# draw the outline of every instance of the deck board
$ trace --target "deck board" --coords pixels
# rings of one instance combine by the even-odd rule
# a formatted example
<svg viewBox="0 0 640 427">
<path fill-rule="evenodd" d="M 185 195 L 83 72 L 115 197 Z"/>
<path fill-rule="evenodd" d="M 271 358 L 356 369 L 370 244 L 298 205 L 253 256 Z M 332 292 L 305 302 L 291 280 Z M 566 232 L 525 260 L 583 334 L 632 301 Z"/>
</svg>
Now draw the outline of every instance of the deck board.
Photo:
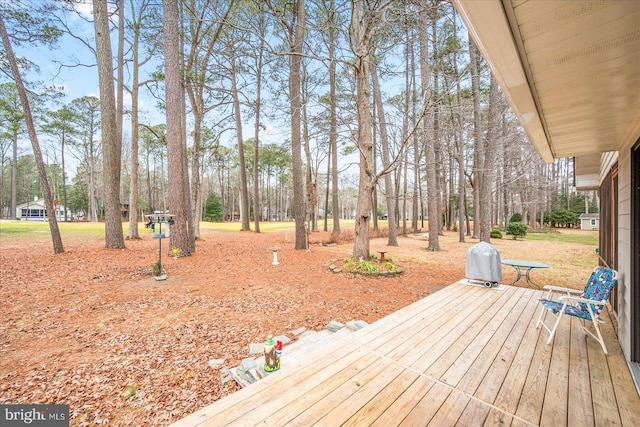
<svg viewBox="0 0 640 427">
<path fill-rule="evenodd" d="M 621 351 L 615 351 L 619 346 L 615 334 L 613 325 L 611 320 L 608 317 L 600 327 L 605 339 L 605 343 L 609 351 L 609 355 L 607 361 L 616 399 L 616 406 L 619 413 L 622 425 L 633 425 L 640 426 L 640 400 L 637 395 L 631 394 L 627 391 L 635 386 L 632 377 L 628 374 L 629 368 Z"/>
<path fill-rule="evenodd" d="M 548 375 L 541 416 L 541 425 L 545 425 L 562 426 L 567 425 L 567 413 L 569 370 L 569 353 L 571 338 L 571 316 L 563 316 L 561 323 L 556 332 L 553 345 L 549 370 L 552 374 Z"/>
<path fill-rule="evenodd" d="M 521 400 L 527 377 L 540 335 L 540 329 L 535 329 L 535 324 L 537 320 L 535 311 L 530 321 L 529 326 L 525 331 L 524 335 L 518 345 L 514 346 L 515 354 L 496 397 L 494 400 L 494 406 L 503 410 L 507 413 L 515 414 L 517 410 Z M 501 411 L 491 408 L 484 424 L 488 426 L 500 425 L 506 422 L 504 415 Z M 536 297 L 540 297 L 542 293 L 535 293 L 530 304 L 534 306 L 533 310 L 538 310 Z"/>
<path fill-rule="evenodd" d="M 530 362 L 526 376 L 525 384 L 519 397 L 519 403 L 516 412 L 516 416 L 537 425 L 539 423 L 548 378 L 553 346 L 546 344 L 547 338 L 546 332 L 537 335 L 537 342 L 533 343 L 524 343 L 521 345 L 533 345 L 535 349 L 533 356 Z"/>
<path fill-rule="evenodd" d="M 608 364 L 608 357 L 605 356 L 599 343 L 589 337 L 587 341 L 588 358 L 590 363 L 591 393 L 592 391 L 595 422 L 596 426 L 605 425 L 621 425 L 621 421 L 619 412 L 617 408 L 617 403 Z M 640 409 L 640 406 L 635 407 Z"/>
<path fill-rule="evenodd" d="M 422 399 L 431 389 L 437 382 L 424 376 L 419 376 L 411 385 L 404 390 L 402 394 L 397 397 L 389 406 L 386 411 L 381 414 L 371 425 L 377 427 L 387 427 L 391 425 L 400 425 L 406 417 L 419 403 Z"/>
<path fill-rule="evenodd" d="M 332 334 L 321 343 L 312 343 L 304 357 L 283 365 L 281 370 L 175 423 L 176 427 L 234 425 L 373 425 L 377 426 L 398 425 L 522 426 L 543 425 L 637 425 L 640 401 L 610 321 L 602 326 L 610 355 L 606 357 L 596 341 L 584 335 L 577 319 L 565 318 L 552 344 L 547 345 L 547 331 L 535 328 L 542 291 L 510 287 L 500 290 L 472 286 L 459 282 L 402 309 L 358 331 Z"/>
<path fill-rule="evenodd" d="M 534 316 L 537 305 L 537 300 L 534 293 L 528 293 L 528 297 L 521 300 L 526 304 L 520 313 L 508 335 L 502 344 L 496 342 L 490 344 L 499 348 L 494 357 L 490 358 L 490 365 L 484 375 L 468 375 L 469 379 L 459 385 L 461 389 L 471 392 L 482 401 L 494 404 L 498 394 L 506 380 L 515 360 L 516 352 L 525 336 L 528 329 L 534 326 Z M 470 404 L 463 412 L 458 422 L 461 425 L 479 424 L 485 420 L 492 409 L 487 405 Z M 499 419 L 503 418 L 499 411 L 496 414 Z"/>
<path fill-rule="evenodd" d="M 439 383 L 435 383 L 418 403 L 407 415 L 399 425 L 402 426 L 415 426 L 426 425 L 436 414 L 442 410 L 442 406 L 450 394 L 454 390 Z"/>
<path fill-rule="evenodd" d="M 384 413 L 393 402 L 419 378 L 418 374 L 409 370 L 404 370 L 401 374 L 396 377 L 388 386 L 382 389 L 357 412 L 342 425 L 347 426 L 354 426 L 371 425 Z"/>
<path fill-rule="evenodd" d="M 593 414 L 593 410 L 590 384 L 589 383 L 589 366 L 583 362 L 588 358 L 584 333 L 581 328 L 581 321 L 576 318 L 571 318 L 571 346 L 568 391 L 568 410 L 567 415 L 569 420 L 577 425 L 584 426 L 594 426 L 595 422 Z"/>
</svg>

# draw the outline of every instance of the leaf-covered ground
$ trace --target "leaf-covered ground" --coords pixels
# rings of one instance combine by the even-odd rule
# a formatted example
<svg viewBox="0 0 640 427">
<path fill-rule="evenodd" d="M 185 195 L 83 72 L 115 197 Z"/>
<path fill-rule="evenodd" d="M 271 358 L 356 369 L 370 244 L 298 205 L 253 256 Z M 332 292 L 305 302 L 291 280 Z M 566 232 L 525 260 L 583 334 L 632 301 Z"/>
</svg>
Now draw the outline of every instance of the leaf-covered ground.
<svg viewBox="0 0 640 427">
<path fill-rule="evenodd" d="M 318 243 L 329 240 L 326 233 L 312 233 L 310 251 L 294 249 L 292 233 L 208 232 L 198 242 L 194 255 L 174 260 L 163 255 L 167 281 L 155 281 L 149 272 L 158 255 L 158 242 L 146 234 L 142 240 L 127 241 L 125 250 L 104 249 L 104 240 L 64 239 L 66 253 L 53 256 L 49 236 L 26 240 L 4 238 L 0 243 L 0 403 L 54 403 L 70 405 L 71 425 L 167 425 L 237 390 L 233 380 L 223 384 L 224 370 L 235 366 L 248 355 L 248 343 L 264 341 L 267 335 L 288 334 L 299 327 L 322 330 L 330 320 L 347 321 L 361 319 L 370 323 L 464 277 L 466 249 L 478 241 L 459 243 L 454 232 L 441 238 L 442 252 L 427 252 L 423 236 L 399 237 L 400 247 L 387 248 L 385 239 L 373 239 L 370 250 L 387 249 L 387 256 L 403 266 L 404 274 L 398 277 L 367 277 L 329 272 L 328 260 L 349 257 L 353 246 L 349 243 L 325 247 Z M 496 241 L 504 257 L 532 259 L 546 263 L 564 257 L 567 265 L 559 266 L 555 274 L 539 275 L 543 279 L 555 278 L 554 284 L 579 286 L 584 280 L 584 259 L 588 264 L 592 248 L 582 245 L 546 244 L 542 242 Z M 272 265 L 273 255 L 269 247 L 280 246 L 279 265 Z M 226 359 L 223 367 L 209 365 L 211 359 Z M 514 278 L 505 269 L 505 281 Z"/>
</svg>

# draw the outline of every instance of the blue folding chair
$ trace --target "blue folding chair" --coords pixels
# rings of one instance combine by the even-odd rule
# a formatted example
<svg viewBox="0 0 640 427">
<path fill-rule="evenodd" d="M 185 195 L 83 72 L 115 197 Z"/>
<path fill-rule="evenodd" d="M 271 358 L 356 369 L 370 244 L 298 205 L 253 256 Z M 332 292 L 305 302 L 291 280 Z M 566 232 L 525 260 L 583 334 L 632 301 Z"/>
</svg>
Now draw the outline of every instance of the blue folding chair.
<svg viewBox="0 0 640 427">
<path fill-rule="evenodd" d="M 599 328 L 599 323 L 605 322 L 599 317 L 606 304 L 611 292 L 617 283 L 617 271 L 606 267 L 600 266 L 594 269 L 583 291 L 553 286 L 545 286 L 544 289 L 549 291 L 546 298 L 540 299 L 542 307 L 536 326 L 537 329 L 541 324 L 550 334 L 546 344 L 551 344 L 561 319 L 564 314 L 582 319 L 582 329 L 600 343 L 605 354 L 608 354 L 603 337 Z M 552 329 L 542 321 L 546 310 L 550 310 L 556 319 Z M 552 292 L 562 292 L 566 294 L 559 297 L 557 301 L 552 300 Z M 586 321 L 592 322 L 596 335 L 586 327 Z"/>
</svg>

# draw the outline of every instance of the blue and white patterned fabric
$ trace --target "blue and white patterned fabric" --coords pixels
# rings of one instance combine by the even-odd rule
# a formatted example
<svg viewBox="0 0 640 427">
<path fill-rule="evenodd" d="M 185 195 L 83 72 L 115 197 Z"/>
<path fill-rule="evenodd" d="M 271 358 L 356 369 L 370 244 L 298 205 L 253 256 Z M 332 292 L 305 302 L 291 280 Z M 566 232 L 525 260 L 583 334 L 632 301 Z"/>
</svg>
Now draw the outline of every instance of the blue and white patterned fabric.
<svg viewBox="0 0 640 427">
<path fill-rule="evenodd" d="M 595 269 L 592 273 L 580 297 L 586 299 L 605 302 L 608 299 L 612 290 L 617 283 L 612 269 L 601 266 Z M 588 310 L 587 303 L 580 302 L 575 305 L 567 305 L 563 313 L 590 321 L 593 320 Z M 551 310 L 555 314 L 561 311 L 564 305 L 562 302 L 545 299 L 540 299 L 540 301 L 546 308 Z M 591 304 L 591 309 L 595 316 L 598 316 L 604 305 L 599 305 Z"/>
</svg>

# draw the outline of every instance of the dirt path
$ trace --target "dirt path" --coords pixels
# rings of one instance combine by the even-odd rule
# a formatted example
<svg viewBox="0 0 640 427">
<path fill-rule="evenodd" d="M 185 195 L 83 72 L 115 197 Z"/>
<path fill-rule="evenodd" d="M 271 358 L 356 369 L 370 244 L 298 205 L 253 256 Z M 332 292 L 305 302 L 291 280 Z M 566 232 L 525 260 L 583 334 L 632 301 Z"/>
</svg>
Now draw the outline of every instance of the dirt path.
<svg viewBox="0 0 640 427">
<path fill-rule="evenodd" d="M 164 257 L 167 281 L 155 281 L 148 272 L 157 258 L 157 241 L 147 236 L 141 241 L 127 241 L 127 250 L 105 250 L 103 240 L 65 241 L 66 254 L 50 256 L 50 243 L 46 236 L 31 243 L 8 238 L 0 242 L 0 403 L 62 403 L 71 405 L 71 425 L 166 425 L 236 390 L 234 382 L 221 383 L 221 370 L 208 366 L 211 359 L 226 358 L 225 367 L 233 367 L 248 354 L 248 343 L 263 341 L 267 335 L 289 334 L 300 326 L 319 331 L 332 319 L 344 322 L 360 319 L 374 321 L 464 277 L 465 251 L 476 242 L 458 243 L 455 234 L 441 238 L 442 252 L 427 252 L 423 236 L 400 238 L 400 247 L 386 248 L 386 238 L 371 241 L 371 252 L 385 248 L 388 256 L 405 267 L 404 275 L 394 278 L 369 278 L 328 272 L 327 261 L 350 256 L 352 245 L 322 246 L 317 243 L 328 240 L 328 234 L 313 233 L 311 252 L 295 250 L 283 231 L 274 233 L 230 232 L 207 232 L 198 243 L 195 255 L 177 260 Z M 580 287 L 585 279 L 584 259 L 593 258 L 593 249 L 584 245 L 543 244 L 529 241 L 493 240 L 504 258 L 522 258 L 545 262 L 554 267 L 535 276 L 544 282 Z M 279 266 L 270 265 L 274 257 L 268 247 L 280 245 Z M 515 276 L 505 269 L 505 282 Z"/>
</svg>

